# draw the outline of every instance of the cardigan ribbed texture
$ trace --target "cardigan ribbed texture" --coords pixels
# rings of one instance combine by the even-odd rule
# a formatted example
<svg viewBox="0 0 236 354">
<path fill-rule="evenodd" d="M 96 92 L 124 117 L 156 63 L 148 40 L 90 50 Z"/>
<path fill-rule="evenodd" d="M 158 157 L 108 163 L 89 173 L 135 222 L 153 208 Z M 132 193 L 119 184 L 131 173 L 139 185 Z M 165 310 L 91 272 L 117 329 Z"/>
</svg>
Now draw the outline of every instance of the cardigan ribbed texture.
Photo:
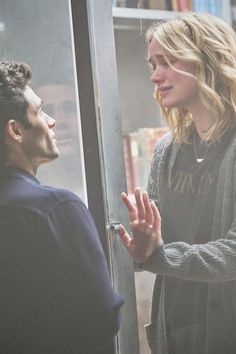
<svg viewBox="0 0 236 354">
<path fill-rule="evenodd" d="M 166 334 L 165 313 L 165 294 L 164 290 L 165 276 L 175 276 L 186 280 L 208 282 L 208 293 L 206 318 L 207 322 L 206 329 L 206 352 L 198 354 L 230 354 L 236 353 L 236 207 L 235 203 L 236 189 L 236 134 L 234 134 L 230 142 L 220 166 L 217 185 L 215 209 L 213 220 L 212 235 L 208 238 L 212 241 L 202 244 L 188 244 L 184 242 L 175 242 L 163 245 L 152 254 L 143 268 L 157 274 L 153 292 L 151 316 L 151 324 L 146 327 L 149 343 L 153 354 L 168 354 Z M 178 142 L 172 141 L 168 133 L 155 147 L 154 154 L 148 184 L 148 192 L 151 199 L 157 200 L 161 210 L 162 202 L 162 186 L 165 168 L 172 169 L 180 146 Z M 223 341 L 225 345 L 224 352 L 219 351 Z"/>
</svg>

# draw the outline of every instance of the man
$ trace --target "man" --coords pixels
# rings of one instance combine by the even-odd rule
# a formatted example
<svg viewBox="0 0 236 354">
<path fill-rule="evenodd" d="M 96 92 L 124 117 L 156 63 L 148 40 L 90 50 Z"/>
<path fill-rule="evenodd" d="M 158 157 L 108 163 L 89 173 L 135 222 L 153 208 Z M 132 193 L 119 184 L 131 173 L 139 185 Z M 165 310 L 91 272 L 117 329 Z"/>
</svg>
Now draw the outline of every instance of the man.
<svg viewBox="0 0 236 354">
<path fill-rule="evenodd" d="M 26 64 L 6 61 L 0 63 L 0 277 L 1 281 L 0 300 L 0 353 L 11 354 L 80 354 L 105 353 L 119 327 L 119 312 L 123 302 L 122 296 L 113 292 L 105 258 L 94 223 L 86 207 L 78 197 L 69 191 L 41 185 L 35 176 L 40 165 L 56 159 L 59 155 L 53 131 L 55 120 L 43 112 L 41 100 L 28 85 L 31 78 L 31 70 Z"/>
</svg>

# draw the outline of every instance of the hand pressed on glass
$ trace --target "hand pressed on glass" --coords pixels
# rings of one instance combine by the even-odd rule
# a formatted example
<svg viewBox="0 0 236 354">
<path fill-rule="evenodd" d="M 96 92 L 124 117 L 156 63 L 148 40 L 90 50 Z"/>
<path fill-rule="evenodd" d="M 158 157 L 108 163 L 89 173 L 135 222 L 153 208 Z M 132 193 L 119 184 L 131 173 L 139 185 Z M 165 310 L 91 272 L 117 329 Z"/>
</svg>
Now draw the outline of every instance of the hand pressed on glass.
<svg viewBox="0 0 236 354">
<path fill-rule="evenodd" d="M 125 205 L 128 209 L 131 227 L 131 236 L 127 231 L 123 225 L 120 224 L 119 235 L 124 245 L 130 254 L 137 263 L 145 263 L 148 258 L 156 248 L 160 246 L 163 242 L 161 236 L 161 218 L 158 210 L 154 202 L 149 200 L 148 194 L 146 191 L 142 193 L 138 188 L 135 191 L 135 195 L 136 205 L 129 200 L 128 196 L 124 193 L 121 194 L 121 197 Z"/>
</svg>

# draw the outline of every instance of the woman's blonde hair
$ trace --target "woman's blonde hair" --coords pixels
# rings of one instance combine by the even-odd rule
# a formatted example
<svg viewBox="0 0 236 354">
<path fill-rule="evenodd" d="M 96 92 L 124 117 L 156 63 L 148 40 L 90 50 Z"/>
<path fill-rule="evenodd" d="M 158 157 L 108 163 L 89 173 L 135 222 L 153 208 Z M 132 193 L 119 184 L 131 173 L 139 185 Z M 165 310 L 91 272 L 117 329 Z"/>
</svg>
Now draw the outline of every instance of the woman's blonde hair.
<svg viewBox="0 0 236 354">
<path fill-rule="evenodd" d="M 181 60 L 194 63 L 196 72 L 195 76 L 199 90 L 200 97 L 203 103 L 210 111 L 215 113 L 215 121 L 213 125 L 206 135 L 206 139 L 218 140 L 223 133 L 232 125 L 235 123 L 236 113 L 236 35 L 232 28 L 225 22 L 219 18 L 209 14 L 188 12 L 182 14 L 176 18 L 166 21 L 159 22 L 151 26 L 147 32 L 146 37 L 148 45 L 154 37 L 165 50 Z M 157 91 L 156 97 L 160 105 L 162 113 L 165 118 L 174 138 L 176 138 L 181 142 L 188 142 L 193 125 L 191 114 L 184 109 L 172 108 L 165 108 L 162 104 Z"/>
</svg>

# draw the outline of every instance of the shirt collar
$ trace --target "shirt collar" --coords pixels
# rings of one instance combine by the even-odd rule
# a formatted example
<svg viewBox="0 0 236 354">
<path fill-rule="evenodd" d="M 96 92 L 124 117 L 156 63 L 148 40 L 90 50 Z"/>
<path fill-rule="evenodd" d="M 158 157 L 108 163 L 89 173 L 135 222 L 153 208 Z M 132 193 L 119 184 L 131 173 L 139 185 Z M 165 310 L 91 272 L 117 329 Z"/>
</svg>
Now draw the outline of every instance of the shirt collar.
<svg viewBox="0 0 236 354">
<path fill-rule="evenodd" d="M 27 171 L 17 167 L 13 166 L 8 166 L 0 165 L 0 178 L 20 178 L 28 181 L 29 182 L 36 184 L 40 184 L 39 180 L 37 178 Z"/>
</svg>

